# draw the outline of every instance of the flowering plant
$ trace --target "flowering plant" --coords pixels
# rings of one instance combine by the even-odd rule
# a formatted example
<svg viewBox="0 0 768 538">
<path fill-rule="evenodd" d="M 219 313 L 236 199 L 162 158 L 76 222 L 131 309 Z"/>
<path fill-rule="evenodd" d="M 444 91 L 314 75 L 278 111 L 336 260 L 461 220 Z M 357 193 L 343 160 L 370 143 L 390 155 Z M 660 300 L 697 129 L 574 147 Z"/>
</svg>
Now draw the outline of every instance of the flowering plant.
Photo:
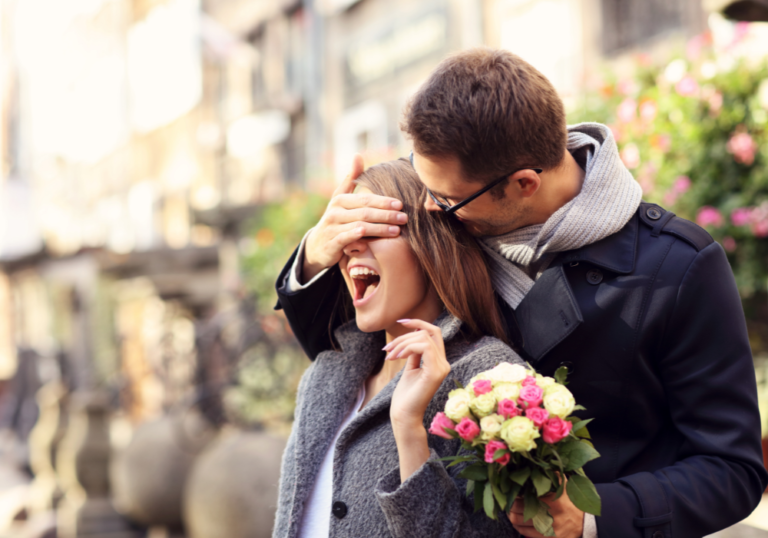
<svg viewBox="0 0 768 538">
<path fill-rule="evenodd" d="M 467 480 L 467 495 L 474 495 L 475 511 L 483 509 L 488 517 L 496 519 L 498 512 L 507 513 L 518 496 L 524 500 L 524 520 L 532 520 L 537 531 L 546 536 L 554 536 L 553 521 L 546 504 L 540 498 L 552 492 L 557 499 L 565 490 L 575 506 L 585 512 L 600 516 L 601 500 L 595 488 L 582 469 L 583 465 L 600 456 L 589 440 L 587 425 L 592 419 L 582 420 L 570 413 L 584 408 L 577 405 L 571 392 L 565 387 L 567 370 L 564 366 L 556 371 L 554 378 L 543 376 L 519 364 L 501 363 L 492 369 L 474 376 L 466 387 L 460 385 L 450 393 L 443 412 L 437 413 L 429 429 L 430 433 L 445 438 L 461 438 L 462 449 L 458 455 L 442 459 L 451 461 L 450 466 L 467 463 L 459 475 Z"/>
</svg>

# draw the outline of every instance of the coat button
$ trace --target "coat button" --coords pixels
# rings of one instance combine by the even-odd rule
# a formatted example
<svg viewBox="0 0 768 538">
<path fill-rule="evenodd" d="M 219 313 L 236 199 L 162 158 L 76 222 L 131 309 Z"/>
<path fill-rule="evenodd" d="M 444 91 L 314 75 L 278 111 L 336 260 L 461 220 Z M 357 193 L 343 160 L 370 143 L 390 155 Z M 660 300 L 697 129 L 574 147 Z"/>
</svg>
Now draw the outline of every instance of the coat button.
<svg viewBox="0 0 768 538">
<path fill-rule="evenodd" d="M 348 511 L 347 507 L 345 503 L 340 501 L 333 502 L 332 511 L 333 515 L 339 519 L 341 519 L 345 517 Z"/>
<path fill-rule="evenodd" d="M 662 215 L 662 213 L 660 209 L 656 207 L 650 207 L 646 212 L 647 217 L 653 220 L 658 220 Z"/>
<path fill-rule="evenodd" d="M 597 285 L 601 283 L 603 279 L 603 275 L 601 271 L 597 269 L 590 269 L 586 274 L 587 281 L 592 285 Z"/>
</svg>

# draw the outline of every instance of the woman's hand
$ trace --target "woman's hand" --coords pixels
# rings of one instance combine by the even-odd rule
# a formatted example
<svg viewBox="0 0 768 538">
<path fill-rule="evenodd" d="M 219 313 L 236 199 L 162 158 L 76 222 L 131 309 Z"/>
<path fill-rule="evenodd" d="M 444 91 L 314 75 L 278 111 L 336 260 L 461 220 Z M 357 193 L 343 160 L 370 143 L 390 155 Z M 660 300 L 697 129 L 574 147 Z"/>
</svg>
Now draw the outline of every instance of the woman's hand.
<svg viewBox="0 0 768 538">
<path fill-rule="evenodd" d="M 430 453 L 427 441 L 427 432 L 423 424 L 423 420 L 426 408 L 450 370 L 450 366 L 446 359 L 442 334 L 438 327 L 420 320 L 400 320 L 404 327 L 416 330 L 396 338 L 385 347 L 388 360 L 407 358 L 401 378 L 393 394 L 390 409 L 390 417 L 399 455 L 401 482 L 403 482 L 423 465 L 429 458 Z"/>
<path fill-rule="evenodd" d="M 399 320 L 403 326 L 415 330 L 393 340 L 384 349 L 388 351 L 387 360 L 407 358 L 400 380 L 392 396 L 390 415 L 394 427 L 414 427 L 423 426 L 424 414 L 429 403 L 450 371 L 450 366 L 446 359 L 443 338 L 440 328 L 424 321 L 423 320 Z"/>
</svg>

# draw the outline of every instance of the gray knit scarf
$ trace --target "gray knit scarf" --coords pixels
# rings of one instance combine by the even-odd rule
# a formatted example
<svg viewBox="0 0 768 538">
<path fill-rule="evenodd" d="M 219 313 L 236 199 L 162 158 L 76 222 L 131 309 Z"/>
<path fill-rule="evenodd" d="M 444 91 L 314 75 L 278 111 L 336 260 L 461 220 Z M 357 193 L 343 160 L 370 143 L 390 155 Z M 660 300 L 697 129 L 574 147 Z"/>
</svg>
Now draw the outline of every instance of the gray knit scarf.
<svg viewBox="0 0 768 538">
<path fill-rule="evenodd" d="M 545 223 L 525 227 L 503 235 L 483 237 L 480 243 L 487 254 L 494 288 L 512 308 L 516 308 L 533 286 L 535 280 L 553 259 L 556 253 L 576 249 L 598 241 L 617 232 L 624 227 L 636 211 L 641 201 L 642 190 L 621 160 L 611 130 L 602 124 L 592 123 L 584 123 L 569 127 L 567 149 L 572 152 L 587 147 L 586 174 L 581 191 L 577 196 L 555 212 Z"/>
</svg>

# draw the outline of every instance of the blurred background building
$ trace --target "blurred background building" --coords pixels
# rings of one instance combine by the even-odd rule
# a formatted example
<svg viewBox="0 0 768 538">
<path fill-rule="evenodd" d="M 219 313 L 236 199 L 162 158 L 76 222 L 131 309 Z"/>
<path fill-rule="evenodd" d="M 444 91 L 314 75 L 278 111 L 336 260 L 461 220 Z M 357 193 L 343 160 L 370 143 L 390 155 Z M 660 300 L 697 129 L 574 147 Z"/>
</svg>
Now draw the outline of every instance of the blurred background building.
<svg viewBox="0 0 768 538">
<path fill-rule="evenodd" d="M 171 0 L 0 0 L 0 460 L 0 529 L 9 528 L 7 536 L 52 536 L 57 525 L 62 536 L 214 536 L 199 519 L 190 530 L 190 512 L 216 501 L 180 491 L 190 473 L 211 489 L 210 475 L 222 475 L 215 454 L 245 453 L 274 469 L 291 417 L 293 390 L 306 361 L 299 353 L 282 318 L 271 311 L 271 283 L 284 259 L 324 206 L 304 193 L 325 197 L 345 174 L 354 153 L 365 153 L 367 164 L 408 154 L 409 146 L 397 127 L 402 108 L 438 62 L 451 52 L 482 44 L 509 49 L 532 63 L 554 83 L 570 112 L 579 112 L 586 93 L 601 85 L 606 71 L 627 77 L 639 54 L 662 62 L 703 34 L 726 47 L 739 35 L 744 56 L 764 58 L 767 30 L 759 22 L 747 28 L 720 15 L 725 3 L 696 0 Z M 126 479 L 127 464 L 167 472 L 180 484 L 172 505 L 154 514 L 140 507 L 141 487 Z M 205 445 L 211 470 L 192 468 L 194 457 L 179 467 L 173 442 L 161 436 L 179 425 L 188 438 L 186 454 L 197 455 Z M 161 463 L 124 459 L 109 474 L 109 459 L 133 443 L 166 457 Z M 104 478 L 84 484 L 79 453 L 101 454 L 92 475 Z M 259 529 L 242 535 L 269 535 L 272 502 L 266 485 Z M 116 497 L 122 517 L 98 503 Z"/>
</svg>

